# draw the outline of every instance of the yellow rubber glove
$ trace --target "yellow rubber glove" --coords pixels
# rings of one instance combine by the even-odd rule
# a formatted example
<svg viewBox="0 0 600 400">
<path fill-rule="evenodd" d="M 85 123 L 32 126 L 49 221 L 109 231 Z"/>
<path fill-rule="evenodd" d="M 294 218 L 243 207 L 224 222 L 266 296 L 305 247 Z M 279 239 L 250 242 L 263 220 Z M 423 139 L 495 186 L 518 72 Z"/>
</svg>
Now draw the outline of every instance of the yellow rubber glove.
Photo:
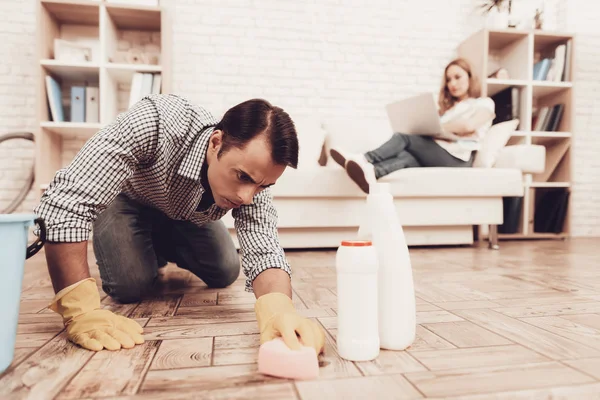
<svg viewBox="0 0 600 400">
<path fill-rule="evenodd" d="M 136 321 L 100 308 L 100 297 L 94 278 L 87 278 L 63 289 L 56 294 L 49 308 L 63 316 L 63 322 L 66 327 L 68 339 L 84 348 L 95 351 L 99 351 L 105 348 L 109 350 L 117 350 L 121 348 L 131 348 L 138 344 L 144 344 L 143 329 Z"/>
<path fill-rule="evenodd" d="M 301 316 L 297 313 L 290 297 L 282 293 L 269 293 L 259 297 L 256 302 L 255 307 L 255 311 L 260 332 L 260 344 L 264 343 L 277 337 L 281 337 L 288 347 L 293 350 L 299 350 L 302 345 L 313 347 L 318 355 L 324 351 L 325 335 L 323 330 L 319 324 L 307 318 Z"/>
</svg>

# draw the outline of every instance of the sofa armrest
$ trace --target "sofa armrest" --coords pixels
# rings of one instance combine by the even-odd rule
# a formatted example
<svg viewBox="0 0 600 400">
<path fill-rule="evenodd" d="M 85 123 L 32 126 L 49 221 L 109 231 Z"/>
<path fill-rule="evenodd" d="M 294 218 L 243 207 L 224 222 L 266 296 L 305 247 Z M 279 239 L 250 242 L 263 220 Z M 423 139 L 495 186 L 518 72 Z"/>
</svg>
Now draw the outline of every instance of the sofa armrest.
<svg viewBox="0 0 600 400">
<path fill-rule="evenodd" d="M 540 173 L 544 171 L 545 167 L 546 150 L 545 146 L 539 145 L 531 145 L 522 144 L 518 145 L 513 145 L 505 146 L 501 151 L 494 165 L 494 168 L 515 168 L 520 170 L 524 173 Z"/>
</svg>

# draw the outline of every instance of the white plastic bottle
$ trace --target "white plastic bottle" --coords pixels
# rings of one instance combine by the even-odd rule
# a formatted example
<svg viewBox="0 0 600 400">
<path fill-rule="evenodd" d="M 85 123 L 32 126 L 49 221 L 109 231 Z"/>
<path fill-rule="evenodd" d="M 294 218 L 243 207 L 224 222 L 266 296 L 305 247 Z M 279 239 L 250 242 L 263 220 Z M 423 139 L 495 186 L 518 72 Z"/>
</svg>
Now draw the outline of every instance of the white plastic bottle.
<svg viewBox="0 0 600 400">
<path fill-rule="evenodd" d="M 378 268 L 377 253 L 371 241 L 343 241 L 338 248 L 336 255 L 337 285 L 337 350 L 340 357 L 352 361 L 369 361 L 378 357 L 380 349 L 378 326 Z"/>
<path fill-rule="evenodd" d="M 367 197 L 367 208 L 370 219 L 369 228 L 373 243 L 377 251 L 379 264 L 378 275 L 378 318 L 380 345 L 382 349 L 395 350 L 404 350 L 413 343 L 416 335 L 416 305 L 412 267 L 408 248 L 403 230 L 390 192 L 388 183 L 375 183 L 370 185 L 369 195 Z"/>
</svg>

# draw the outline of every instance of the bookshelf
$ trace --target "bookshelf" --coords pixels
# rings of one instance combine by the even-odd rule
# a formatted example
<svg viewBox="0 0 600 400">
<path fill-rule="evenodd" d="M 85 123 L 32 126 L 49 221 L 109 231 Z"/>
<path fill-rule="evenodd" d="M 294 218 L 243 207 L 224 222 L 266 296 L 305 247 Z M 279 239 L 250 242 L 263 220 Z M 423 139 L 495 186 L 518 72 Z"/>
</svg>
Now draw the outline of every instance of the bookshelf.
<svg viewBox="0 0 600 400">
<path fill-rule="evenodd" d="M 63 167 L 63 141 L 67 139 L 86 140 L 115 119 L 117 115 L 128 109 L 135 75 L 145 73 L 152 74 L 153 92 L 167 93 L 171 91 L 170 68 L 170 28 L 166 11 L 161 7 L 119 3 L 103 0 L 37 0 L 37 51 L 39 67 L 37 78 L 36 104 L 37 112 L 35 186 L 40 196 L 54 176 L 57 170 Z M 73 88 L 84 89 L 86 98 L 74 97 Z M 63 118 L 58 117 L 57 104 L 61 106 Z M 138 96 L 147 93 L 146 87 L 136 92 Z M 51 77 L 56 85 L 53 89 L 46 78 Z"/>
<path fill-rule="evenodd" d="M 503 29 L 493 30 L 485 28 L 474 33 L 458 46 L 458 55 L 469 60 L 481 81 L 482 95 L 492 97 L 496 103 L 496 113 L 499 114 L 499 105 L 508 104 L 502 116 L 506 119 L 517 118 L 521 121 L 507 144 L 538 144 L 546 147 L 546 157 L 545 170 L 541 173 L 524 175 L 524 195 L 522 199 L 512 199 L 520 202 L 517 215 L 518 223 L 516 229 L 499 235 L 500 239 L 566 238 L 570 232 L 570 201 L 572 161 L 572 142 L 574 133 L 574 53 L 575 37 L 571 33 L 536 30 Z M 558 218 L 559 223 L 547 224 L 553 219 L 547 215 L 561 215 L 565 218 Z M 551 210 L 548 206 L 566 202 L 566 207 Z M 504 73 L 497 74 L 499 69 Z"/>
</svg>

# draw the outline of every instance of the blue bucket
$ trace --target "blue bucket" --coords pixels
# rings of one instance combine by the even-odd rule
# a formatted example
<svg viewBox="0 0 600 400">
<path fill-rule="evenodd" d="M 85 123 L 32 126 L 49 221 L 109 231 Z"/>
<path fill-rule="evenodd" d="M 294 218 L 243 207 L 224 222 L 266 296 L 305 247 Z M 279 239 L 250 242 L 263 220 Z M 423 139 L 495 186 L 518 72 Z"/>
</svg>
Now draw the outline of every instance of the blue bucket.
<svg viewBox="0 0 600 400">
<path fill-rule="evenodd" d="M 0 214 L 0 269 L 1 273 L 0 284 L 0 373 L 4 372 L 13 361 L 19 313 L 22 282 L 23 280 L 25 260 L 38 252 L 44 246 L 46 230 L 42 219 L 32 214 Z M 40 238 L 33 244 L 28 247 L 28 228 L 34 224 L 38 224 L 40 228 Z"/>
</svg>

